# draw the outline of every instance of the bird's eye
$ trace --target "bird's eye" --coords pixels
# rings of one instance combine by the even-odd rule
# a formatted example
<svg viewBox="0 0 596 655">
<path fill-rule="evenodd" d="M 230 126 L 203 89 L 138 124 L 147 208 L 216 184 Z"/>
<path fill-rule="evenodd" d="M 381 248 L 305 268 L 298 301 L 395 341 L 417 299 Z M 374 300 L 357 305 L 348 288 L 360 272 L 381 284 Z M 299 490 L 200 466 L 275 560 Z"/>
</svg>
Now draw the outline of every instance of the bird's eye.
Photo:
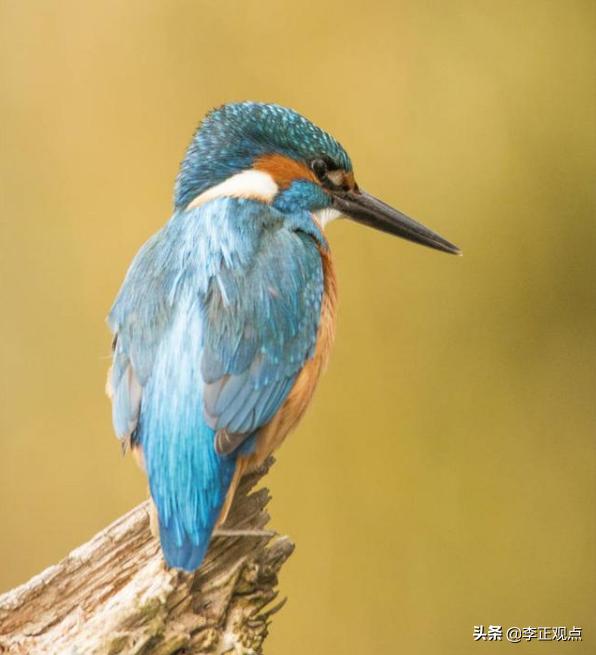
<svg viewBox="0 0 596 655">
<path fill-rule="evenodd" d="M 326 162 L 322 159 L 314 159 L 311 163 L 311 168 L 319 180 L 323 180 L 326 176 L 328 171 L 328 166 Z"/>
</svg>

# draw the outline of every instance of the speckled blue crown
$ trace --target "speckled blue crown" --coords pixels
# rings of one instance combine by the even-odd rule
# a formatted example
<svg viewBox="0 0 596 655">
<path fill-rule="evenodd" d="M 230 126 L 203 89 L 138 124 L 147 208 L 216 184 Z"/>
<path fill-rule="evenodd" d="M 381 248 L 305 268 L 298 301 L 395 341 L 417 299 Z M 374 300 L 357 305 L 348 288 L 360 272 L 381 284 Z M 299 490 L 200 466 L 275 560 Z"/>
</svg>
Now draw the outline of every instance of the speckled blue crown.
<svg viewBox="0 0 596 655">
<path fill-rule="evenodd" d="M 250 168 L 255 159 L 266 154 L 278 153 L 300 161 L 308 161 L 322 155 L 329 157 L 340 167 L 346 170 L 352 170 L 351 161 L 342 146 L 330 135 L 293 110 L 274 104 L 247 102 L 223 105 L 209 113 L 198 128 L 187 151 L 178 176 L 175 189 L 175 204 L 177 208 L 184 207 L 195 197 L 208 188 L 223 181 L 231 175 Z"/>
</svg>

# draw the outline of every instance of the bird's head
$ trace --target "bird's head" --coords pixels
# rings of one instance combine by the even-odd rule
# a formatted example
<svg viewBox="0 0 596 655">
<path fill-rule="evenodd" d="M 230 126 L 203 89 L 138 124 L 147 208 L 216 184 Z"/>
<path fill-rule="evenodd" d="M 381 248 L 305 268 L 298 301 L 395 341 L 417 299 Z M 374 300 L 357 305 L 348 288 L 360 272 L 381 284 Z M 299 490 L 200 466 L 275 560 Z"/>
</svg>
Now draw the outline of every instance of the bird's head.
<svg viewBox="0 0 596 655">
<path fill-rule="evenodd" d="M 199 127 L 188 149 L 176 182 L 175 203 L 177 209 L 193 208 L 217 197 L 228 196 L 250 198 L 270 204 L 282 212 L 309 211 L 322 226 L 333 219 L 342 215 L 375 228 L 442 251 L 458 254 L 460 249 L 438 234 L 360 189 L 355 181 L 351 161 L 343 147 L 330 135 L 293 110 L 274 104 L 243 102 L 224 105 L 208 114 Z"/>
</svg>

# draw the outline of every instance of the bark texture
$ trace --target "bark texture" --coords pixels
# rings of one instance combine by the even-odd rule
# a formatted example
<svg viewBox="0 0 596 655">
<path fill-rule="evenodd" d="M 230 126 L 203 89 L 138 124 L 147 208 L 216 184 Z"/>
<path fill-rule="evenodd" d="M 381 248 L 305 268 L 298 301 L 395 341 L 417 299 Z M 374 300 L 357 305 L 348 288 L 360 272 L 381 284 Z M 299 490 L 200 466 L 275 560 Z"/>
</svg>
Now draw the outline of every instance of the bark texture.
<svg viewBox="0 0 596 655">
<path fill-rule="evenodd" d="M 204 654 L 257 655 L 262 653 L 271 615 L 284 603 L 275 604 L 278 571 L 294 549 L 288 537 L 275 535 L 214 537 L 204 564 L 195 575 L 165 568 L 158 544 L 149 530 L 148 503 L 143 503 L 96 535 L 92 540 L 73 551 L 61 562 L 48 568 L 27 583 L 0 596 L 0 653 L 19 655 L 177 655 Z M 269 467 L 270 461 L 267 466 L 242 480 L 225 528 L 241 531 L 263 530 L 270 519 L 265 509 L 270 497 L 267 489 L 251 490 Z"/>
</svg>

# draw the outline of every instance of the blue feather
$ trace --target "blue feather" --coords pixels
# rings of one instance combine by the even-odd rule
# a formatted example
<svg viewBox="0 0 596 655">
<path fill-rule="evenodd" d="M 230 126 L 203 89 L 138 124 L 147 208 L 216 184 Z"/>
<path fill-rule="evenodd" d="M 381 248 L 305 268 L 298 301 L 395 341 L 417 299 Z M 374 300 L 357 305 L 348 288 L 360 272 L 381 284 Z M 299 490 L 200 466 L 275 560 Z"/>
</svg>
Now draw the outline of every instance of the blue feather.
<svg viewBox="0 0 596 655">
<path fill-rule="evenodd" d="M 256 159 L 273 151 L 300 161 L 309 160 L 324 153 L 334 159 L 338 166 L 348 171 L 353 168 L 350 159 L 340 144 L 330 135 L 293 110 L 276 104 L 267 104 L 251 102 L 225 104 L 206 116 L 196 133 L 188 149 L 178 176 L 175 191 L 175 205 L 177 209 L 183 208 L 203 191 L 237 173 L 250 168 Z"/>
<path fill-rule="evenodd" d="M 293 214 L 291 220 L 275 209 L 252 200 L 218 199 L 196 209 L 176 212 L 168 224 L 145 245 L 134 260 L 108 319 L 111 328 L 118 336 L 112 375 L 115 430 L 119 437 L 132 428 L 143 451 L 152 496 L 158 510 L 162 548 L 169 565 L 191 571 L 200 565 L 233 475 L 237 456 L 254 451 L 256 432 L 280 409 L 305 361 L 312 356 L 316 343 L 323 290 L 323 274 L 319 248 L 327 245 L 307 212 Z M 215 436 L 218 428 L 237 435 L 235 452 L 223 455 L 215 450 Z M 129 383 L 130 379 L 142 389 L 142 396 Z"/>
</svg>

